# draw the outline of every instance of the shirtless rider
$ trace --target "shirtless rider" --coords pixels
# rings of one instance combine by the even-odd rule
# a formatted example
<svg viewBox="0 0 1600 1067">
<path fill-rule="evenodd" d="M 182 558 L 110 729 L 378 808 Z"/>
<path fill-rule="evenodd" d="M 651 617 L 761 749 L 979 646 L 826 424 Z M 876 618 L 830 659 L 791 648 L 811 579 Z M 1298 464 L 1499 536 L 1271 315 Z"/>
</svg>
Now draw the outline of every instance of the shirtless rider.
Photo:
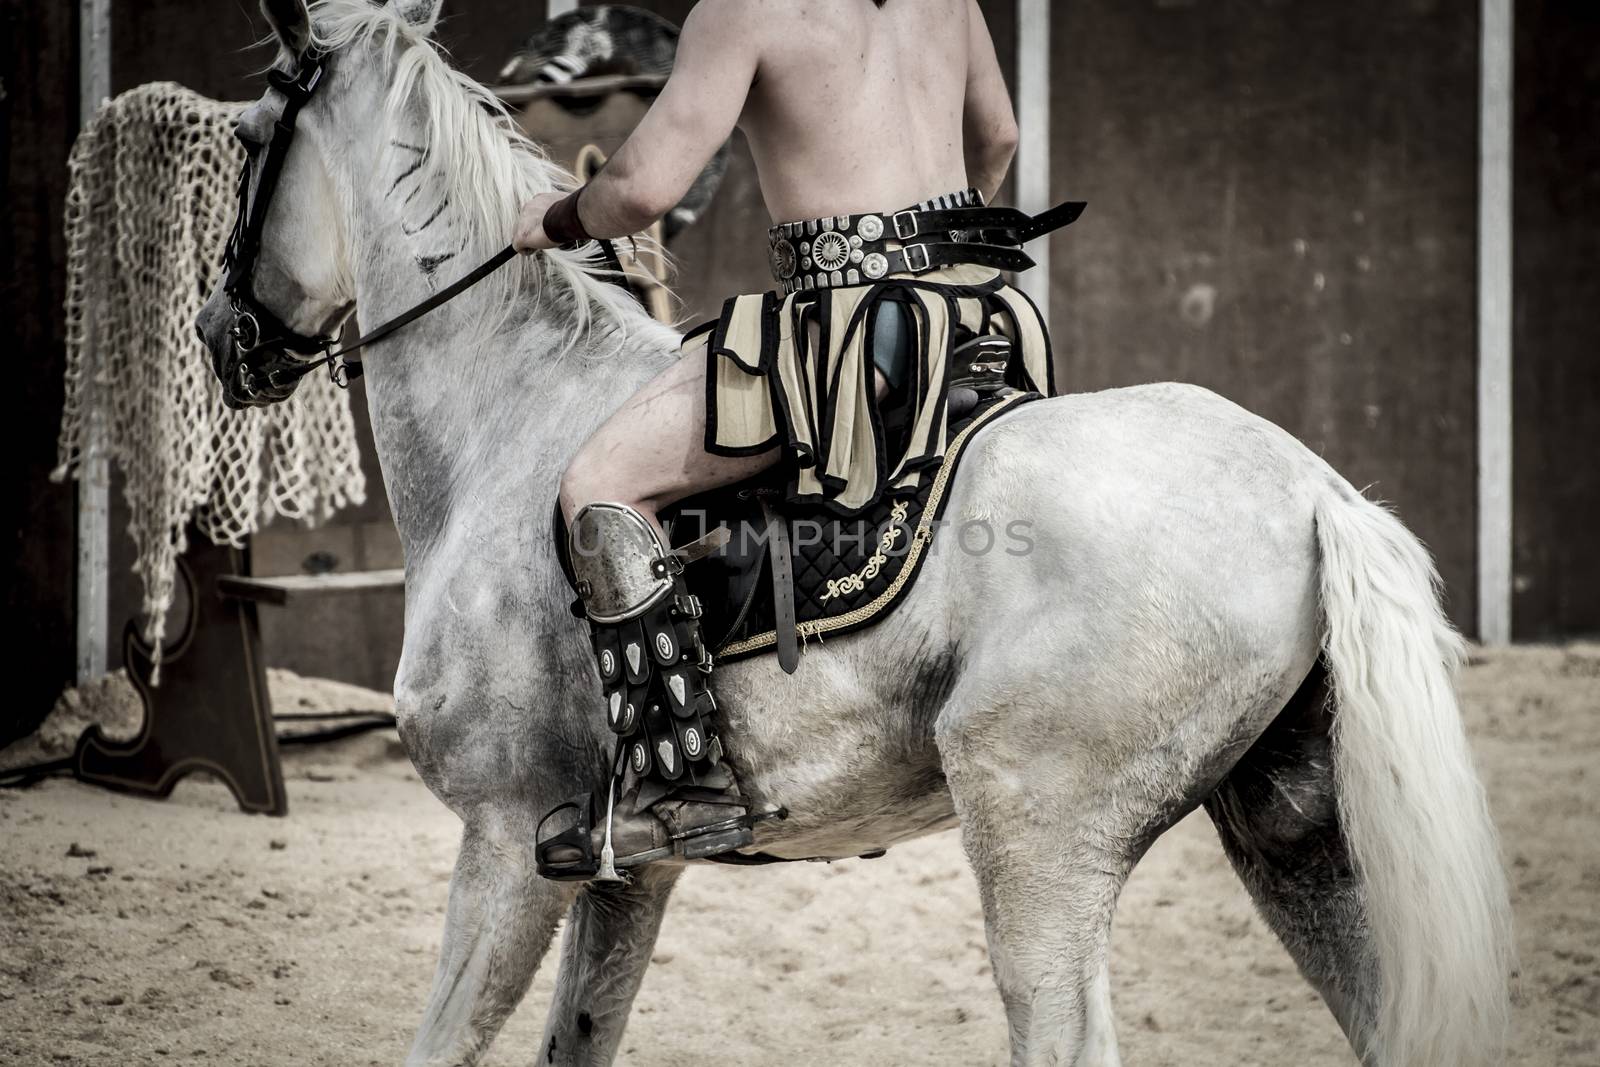
<svg viewBox="0 0 1600 1067">
<path fill-rule="evenodd" d="M 942 449 L 943 351 L 922 351 L 974 316 L 1012 341 L 1016 384 L 1049 393 L 1048 343 L 1036 310 L 999 275 L 1029 265 L 1017 245 L 1042 229 L 1014 223 L 1015 211 L 986 210 L 1012 160 L 1018 131 L 990 35 L 975 0 L 699 0 L 682 27 L 673 73 L 647 114 L 594 180 L 572 195 L 540 194 L 522 207 L 514 244 L 523 253 L 638 233 L 673 208 L 736 126 L 747 138 L 773 228 L 769 235 L 777 292 L 730 300 L 719 318 L 685 337 L 684 357 L 627 400 L 582 447 L 561 478 L 560 495 L 578 590 L 589 620 L 618 758 L 606 791 L 547 816 L 539 837 L 540 868 L 550 878 L 616 878 L 616 869 L 670 856 L 697 858 L 750 845 L 752 816 L 723 757 L 711 720 L 710 658 L 699 642 L 696 602 L 687 595 L 657 517 L 663 508 L 698 492 L 740 481 L 782 461 L 790 475 L 788 498 L 856 515 L 888 493 L 912 491 Z M 867 410 L 892 394 L 909 414 L 903 439 L 887 440 Z M 818 405 L 809 382 L 823 358 L 839 394 Z"/>
</svg>

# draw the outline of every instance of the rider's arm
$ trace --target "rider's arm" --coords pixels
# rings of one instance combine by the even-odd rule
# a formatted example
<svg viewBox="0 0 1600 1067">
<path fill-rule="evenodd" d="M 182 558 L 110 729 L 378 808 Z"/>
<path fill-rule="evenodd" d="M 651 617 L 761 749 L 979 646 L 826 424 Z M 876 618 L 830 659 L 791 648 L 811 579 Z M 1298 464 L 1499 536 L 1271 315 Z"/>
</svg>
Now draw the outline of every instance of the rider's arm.
<svg viewBox="0 0 1600 1067">
<path fill-rule="evenodd" d="M 640 232 L 679 203 L 705 166 L 735 128 L 757 69 L 758 55 L 746 0 L 703 0 L 692 9 L 683 26 L 671 76 L 639 125 L 583 192 L 578 210 L 584 226 L 591 236 L 613 238 Z"/>
<path fill-rule="evenodd" d="M 1006 175 L 1017 146 L 1018 132 L 1009 94 L 1005 85 L 991 37 L 976 0 L 969 0 L 969 41 L 968 74 L 964 112 L 964 154 L 969 183 L 983 193 L 987 202 L 992 200 Z"/>
</svg>

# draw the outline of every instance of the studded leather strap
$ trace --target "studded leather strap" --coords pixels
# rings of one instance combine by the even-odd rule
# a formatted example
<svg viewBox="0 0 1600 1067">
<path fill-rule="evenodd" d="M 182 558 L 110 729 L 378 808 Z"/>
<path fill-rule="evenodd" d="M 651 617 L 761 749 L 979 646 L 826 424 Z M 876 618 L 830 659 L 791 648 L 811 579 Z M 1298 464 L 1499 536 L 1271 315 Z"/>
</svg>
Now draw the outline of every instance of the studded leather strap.
<svg viewBox="0 0 1600 1067">
<path fill-rule="evenodd" d="M 892 213 L 848 215 L 781 224 L 769 230 L 771 269 L 785 292 L 866 284 L 894 274 L 916 274 L 955 264 L 977 264 L 1012 271 L 1026 270 L 1036 264 L 1019 247 L 1028 240 L 1074 222 L 1085 206 L 1083 202 L 1065 202 L 1035 217 L 1013 208 L 987 208 L 974 191 L 972 205 L 937 203 Z"/>
</svg>

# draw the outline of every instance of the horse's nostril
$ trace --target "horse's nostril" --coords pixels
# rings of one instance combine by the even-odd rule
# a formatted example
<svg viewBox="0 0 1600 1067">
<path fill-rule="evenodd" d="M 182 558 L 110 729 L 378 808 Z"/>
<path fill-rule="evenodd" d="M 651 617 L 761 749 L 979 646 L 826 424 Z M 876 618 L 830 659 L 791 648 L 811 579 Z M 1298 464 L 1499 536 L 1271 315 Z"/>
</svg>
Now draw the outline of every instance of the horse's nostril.
<svg viewBox="0 0 1600 1067">
<path fill-rule="evenodd" d="M 195 332 L 197 337 L 203 345 L 207 341 L 203 327 L 197 322 L 195 325 Z"/>
</svg>

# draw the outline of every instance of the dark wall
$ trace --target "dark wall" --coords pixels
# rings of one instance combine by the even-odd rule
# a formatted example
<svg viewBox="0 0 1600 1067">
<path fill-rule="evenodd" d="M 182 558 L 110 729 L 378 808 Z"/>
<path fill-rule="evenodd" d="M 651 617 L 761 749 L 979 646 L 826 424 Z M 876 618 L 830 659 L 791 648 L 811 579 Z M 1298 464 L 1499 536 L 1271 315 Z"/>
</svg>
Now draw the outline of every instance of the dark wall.
<svg viewBox="0 0 1600 1067">
<path fill-rule="evenodd" d="M 1478 30 L 1475 4 L 1361 2 L 1353 5 L 1227 0 L 1209 3 L 1083 1 L 1056 6 L 1052 36 L 1055 193 L 1091 201 L 1085 218 L 1057 238 L 1051 307 L 1065 383 L 1080 390 L 1174 377 L 1208 385 L 1288 427 L 1353 481 L 1392 501 L 1440 558 L 1455 619 L 1471 630 L 1475 563 L 1475 228 Z M 1532 0 L 1517 5 L 1515 444 L 1516 635 L 1549 636 L 1600 629 L 1600 560 L 1591 531 L 1600 514 L 1600 373 L 1593 339 L 1600 334 L 1600 166 L 1597 16 L 1581 6 Z M 74 490 L 49 483 L 61 400 L 61 210 L 67 152 L 77 126 L 76 5 L 0 0 L 0 166 L 6 176 L 0 243 L 11 270 L 0 276 L 0 304 L 15 372 L 3 399 L 19 434 L 0 518 L 7 547 L 3 595 L 9 618 L 29 620 L 8 649 L 37 668 L 15 673 L 22 716 L 43 711 L 72 672 Z M 174 79 L 219 99 L 256 96 L 265 27 L 252 1 L 115 0 L 113 83 L 118 91 L 149 80 Z M 676 246 L 686 319 L 707 314 L 725 294 L 765 284 L 761 202 L 747 154 L 739 151 L 712 214 Z M 380 599 L 266 618 L 273 663 L 377 685 L 388 684 L 399 643 L 395 604 Z M 313 551 L 330 551 L 346 569 L 394 564 L 398 551 L 369 447 L 370 502 L 320 532 L 279 524 L 257 540 L 259 572 L 296 571 Z M 505 56 L 543 20 L 542 0 L 448 0 L 441 36 L 469 73 L 491 82 Z M 134 607 L 120 512 L 114 518 L 113 629 Z M 982 0 L 1008 77 L 1018 41 L 1011 0 Z M 689 0 L 646 5 L 681 21 Z"/>
<path fill-rule="evenodd" d="M 0 167 L 6 189 L 0 207 L 0 319 L 3 324 L 8 381 L 0 394 L 0 415 L 9 429 L 4 487 L 0 494 L 0 611 L 7 623 L 4 641 L 7 694 L 0 711 L 0 744 L 33 728 L 72 677 L 75 651 L 74 568 L 75 491 L 47 480 L 54 465 L 63 393 L 64 347 L 62 318 L 64 243 L 60 221 L 66 188 L 64 165 L 77 126 L 76 5 L 25 0 L 0 0 Z"/>
<path fill-rule="evenodd" d="M 113 0 L 114 52 L 113 79 L 117 92 L 154 80 L 175 80 L 217 99 L 254 99 L 265 86 L 258 74 L 274 55 L 270 47 L 257 47 L 270 33 L 255 0 L 213 4 L 204 0 Z M 479 79 L 490 83 L 511 49 L 543 22 L 543 0 L 446 0 L 438 34 L 460 67 Z"/>
<path fill-rule="evenodd" d="M 1083 0 L 1058 8 L 1053 28 L 1053 180 L 1056 196 L 1087 199 L 1089 210 L 1056 243 L 1051 322 L 1068 388 L 1084 390 L 1170 378 L 1204 384 L 1287 428 L 1356 484 L 1393 503 L 1439 558 L 1454 621 L 1471 630 L 1475 621 L 1475 255 L 1478 89 L 1475 4 L 1307 3 L 1126 4 L 1117 0 Z"/>
<path fill-rule="evenodd" d="M 1514 281 L 1514 631 L 1520 639 L 1600 632 L 1600 418 L 1600 111 L 1600 5 L 1522 0 L 1517 5 L 1513 271 Z"/>
</svg>

